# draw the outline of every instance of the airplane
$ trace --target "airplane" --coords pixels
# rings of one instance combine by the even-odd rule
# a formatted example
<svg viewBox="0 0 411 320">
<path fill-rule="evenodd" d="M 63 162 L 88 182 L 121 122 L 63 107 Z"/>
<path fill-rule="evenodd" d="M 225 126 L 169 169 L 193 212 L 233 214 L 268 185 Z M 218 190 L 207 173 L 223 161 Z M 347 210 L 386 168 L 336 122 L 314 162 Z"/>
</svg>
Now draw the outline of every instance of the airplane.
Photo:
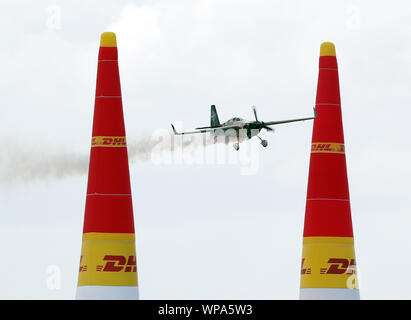
<svg viewBox="0 0 411 320">
<path fill-rule="evenodd" d="M 270 132 L 275 130 L 269 126 L 286 123 L 309 120 L 315 119 L 317 115 L 316 109 L 314 107 L 314 117 L 296 119 L 277 121 L 264 122 L 258 120 L 255 106 L 252 106 L 253 112 L 255 117 L 255 121 L 245 120 L 241 118 L 235 117 L 221 124 L 217 113 L 215 105 L 211 105 L 211 113 L 210 126 L 195 128 L 198 131 L 181 132 L 177 132 L 172 123 L 171 125 L 175 135 L 183 135 L 209 132 L 214 138 L 214 143 L 216 143 L 218 136 L 233 137 L 237 137 L 237 142 L 233 144 L 234 149 L 238 151 L 239 149 L 240 138 L 244 139 L 246 138 L 250 139 L 254 136 L 257 136 L 261 141 L 262 147 L 267 147 L 268 143 L 267 140 L 261 139 L 258 135 L 263 128 Z"/>
</svg>

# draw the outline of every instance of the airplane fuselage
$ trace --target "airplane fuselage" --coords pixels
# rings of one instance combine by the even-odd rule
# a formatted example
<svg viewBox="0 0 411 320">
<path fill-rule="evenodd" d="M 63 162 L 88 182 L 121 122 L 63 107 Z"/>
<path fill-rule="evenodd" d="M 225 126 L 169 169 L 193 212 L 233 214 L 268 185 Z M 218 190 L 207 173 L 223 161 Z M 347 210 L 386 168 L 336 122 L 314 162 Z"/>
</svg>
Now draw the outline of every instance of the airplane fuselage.
<svg viewBox="0 0 411 320">
<path fill-rule="evenodd" d="M 232 119 L 222 124 L 220 128 L 210 131 L 210 135 L 214 136 L 218 136 L 237 137 L 237 134 L 240 139 L 250 138 L 254 136 L 258 135 L 261 130 L 262 129 L 259 129 L 247 130 L 247 125 L 251 123 L 253 123 L 253 121 L 240 120 L 234 120 Z M 225 129 L 224 126 L 234 126 L 232 125 L 238 126 L 238 129 L 228 128 Z"/>
</svg>

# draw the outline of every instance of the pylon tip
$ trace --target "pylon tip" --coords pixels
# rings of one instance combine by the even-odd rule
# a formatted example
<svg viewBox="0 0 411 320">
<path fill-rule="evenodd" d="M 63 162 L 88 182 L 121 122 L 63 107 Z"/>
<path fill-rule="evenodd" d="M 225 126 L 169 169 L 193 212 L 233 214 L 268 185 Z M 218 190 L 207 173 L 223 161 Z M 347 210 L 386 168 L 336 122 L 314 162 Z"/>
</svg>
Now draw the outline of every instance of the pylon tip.
<svg viewBox="0 0 411 320">
<path fill-rule="evenodd" d="M 117 47 L 116 37 L 115 33 L 111 32 L 103 32 L 101 36 L 100 47 Z"/>
<path fill-rule="evenodd" d="M 334 44 L 331 42 L 324 42 L 321 44 L 320 51 L 320 56 L 336 56 L 336 53 Z"/>
</svg>

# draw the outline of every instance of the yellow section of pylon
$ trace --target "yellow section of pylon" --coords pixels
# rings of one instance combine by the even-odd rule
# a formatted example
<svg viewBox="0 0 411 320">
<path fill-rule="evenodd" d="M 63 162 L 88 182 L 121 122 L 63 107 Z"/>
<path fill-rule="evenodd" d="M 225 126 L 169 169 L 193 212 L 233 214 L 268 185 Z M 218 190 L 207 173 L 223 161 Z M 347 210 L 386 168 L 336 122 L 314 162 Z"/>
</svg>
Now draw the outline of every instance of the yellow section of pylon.
<svg viewBox="0 0 411 320">
<path fill-rule="evenodd" d="M 303 254 L 301 270 L 301 279 L 300 288 L 337 288 L 358 289 L 358 283 L 354 247 L 354 240 L 350 237 L 304 237 L 303 246 Z"/>
<path fill-rule="evenodd" d="M 331 42 L 325 42 L 321 44 L 320 51 L 320 56 L 336 56 L 336 52 L 334 44 Z"/>
<path fill-rule="evenodd" d="M 101 36 L 100 47 L 117 47 L 116 37 L 115 33 L 111 32 L 103 32 Z"/>
<path fill-rule="evenodd" d="M 79 273 L 78 286 L 96 285 L 105 286 L 138 286 L 136 274 L 137 270 L 135 251 L 135 235 L 124 233 L 96 233 L 92 232 L 83 234 L 82 253 Z"/>
</svg>

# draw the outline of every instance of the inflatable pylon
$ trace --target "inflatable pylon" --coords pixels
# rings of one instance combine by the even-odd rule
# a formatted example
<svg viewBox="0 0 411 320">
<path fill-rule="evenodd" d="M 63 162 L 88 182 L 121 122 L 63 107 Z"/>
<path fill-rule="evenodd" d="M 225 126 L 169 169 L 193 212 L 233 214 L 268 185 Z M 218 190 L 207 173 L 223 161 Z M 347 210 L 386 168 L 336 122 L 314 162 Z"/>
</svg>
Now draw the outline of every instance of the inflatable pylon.
<svg viewBox="0 0 411 320">
<path fill-rule="evenodd" d="M 127 149 L 119 75 L 116 37 L 114 33 L 106 32 L 101 35 L 101 39 L 99 52 L 94 115 L 86 202 L 81 256 L 76 299 L 139 299 L 137 275 L 134 224 Z"/>
<path fill-rule="evenodd" d="M 321 44 L 319 64 L 319 71 L 316 103 L 317 117 L 314 121 L 307 193 L 304 231 L 300 289 L 300 299 L 359 299 L 359 293 L 355 257 L 348 182 L 347 175 L 345 150 L 340 99 L 338 68 L 334 44 L 326 42 Z"/>
</svg>

